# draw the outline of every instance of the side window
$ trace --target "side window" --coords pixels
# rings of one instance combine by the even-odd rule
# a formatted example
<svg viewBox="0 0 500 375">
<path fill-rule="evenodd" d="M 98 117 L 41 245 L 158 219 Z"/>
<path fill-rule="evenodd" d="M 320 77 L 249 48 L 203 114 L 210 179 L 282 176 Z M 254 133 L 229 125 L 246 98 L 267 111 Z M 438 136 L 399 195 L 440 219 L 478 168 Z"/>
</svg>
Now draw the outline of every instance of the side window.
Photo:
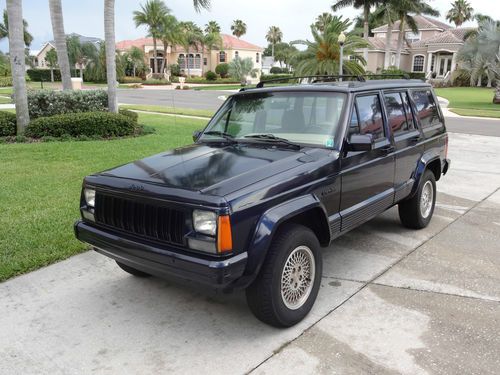
<svg viewBox="0 0 500 375">
<path fill-rule="evenodd" d="M 439 114 L 436 103 L 432 94 L 431 90 L 416 90 L 412 92 L 412 97 L 415 103 L 418 116 L 421 124 L 423 128 L 428 127 L 440 122 Z"/>
<path fill-rule="evenodd" d="M 372 134 L 375 141 L 376 140 L 384 137 L 384 131 L 383 120 L 380 101 L 378 95 L 367 95 L 367 96 L 356 97 L 356 103 L 358 110 L 358 118 L 360 129 L 360 134 Z"/>
<path fill-rule="evenodd" d="M 413 130 L 417 128 L 416 127 L 414 123 L 410 102 L 408 94 L 406 92 L 402 92 L 401 95 L 402 97 L 407 119 L 408 127 L 409 130 Z"/>
<path fill-rule="evenodd" d="M 408 130 L 408 124 L 405 111 L 400 93 L 385 93 L 384 95 L 386 111 L 387 111 L 388 121 L 389 126 L 392 130 L 393 134 L 397 135 Z"/>
</svg>

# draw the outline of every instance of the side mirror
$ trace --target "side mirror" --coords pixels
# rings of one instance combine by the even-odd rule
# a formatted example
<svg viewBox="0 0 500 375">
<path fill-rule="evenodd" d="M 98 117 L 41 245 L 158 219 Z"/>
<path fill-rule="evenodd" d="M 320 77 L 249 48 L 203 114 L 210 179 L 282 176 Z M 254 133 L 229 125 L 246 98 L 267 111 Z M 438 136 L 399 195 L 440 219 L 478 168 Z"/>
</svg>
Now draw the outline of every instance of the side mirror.
<svg viewBox="0 0 500 375">
<path fill-rule="evenodd" d="M 374 145 L 373 136 L 370 134 L 352 134 L 347 145 L 347 150 L 350 151 L 358 152 L 363 151 L 370 151 L 373 149 Z"/>
<path fill-rule="evenodd" d="M 201 130 L 195 130 L 193 133 L 192 138 L 194 143 L 195 142 L 196 142 L 200 136 L 202 132 Z"/>
</svg>

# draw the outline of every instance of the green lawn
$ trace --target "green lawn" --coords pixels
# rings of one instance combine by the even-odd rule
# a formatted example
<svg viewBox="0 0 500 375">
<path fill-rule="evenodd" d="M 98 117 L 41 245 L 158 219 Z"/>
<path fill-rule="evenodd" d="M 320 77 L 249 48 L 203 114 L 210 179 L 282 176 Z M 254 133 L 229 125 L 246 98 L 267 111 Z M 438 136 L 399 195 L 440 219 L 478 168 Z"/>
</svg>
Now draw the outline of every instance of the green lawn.
<svg viewBox="0 0 500 375">
<path fill-rule="evenodd" d="M 214 111 L 206 110 L 195 109 L 179 108 L 168 107 L 164 106 L 152 105 L 125 104 L 120 106 L 122 108 L 144 111 L 162 113 L 170 114 L 185 115 L 203 117 L 211 118 L 214 114 Z"/>
<path fill-rule="evenodd" d="M 135 138 L 107 141 L 35 143 L 33 144 L 0 144 L 0 281 L 25 272 L 33 270 L 86 250 L 85 246 L 74 238 L 73 223 L 79 216 L 78 209 L 82 179 L 86 175 L 172 148 L 180 145 L 192 143 L 191 135 L 194 130 L 202 128 L 207 121 L 178 118 L 158 115 L 140 114 L 140 122 L 152 126 L 157 130 L 155 134 Z"/>
<path fill-rule="evenodd" d="M 495 117 L 500 118 L 500 105 L 492 103 L 494 93 L 494 89 L 488 88 L 466 87 L 457 87 L 455 88 L 439 88 L 435 89 L 437 95 L 445 98 L 450 102 L 449 105 L 450 110 L 460 115 L 467 116 L 490 117 Z"/>
<path fill-rule="evenodd" d="M 239 84 L 230 84 L 226 85 L 214 85 L 198 86 L 194 86 L 193 89 L 196 90 L 238 90 L 242 88 L 243 87 Z M 251 87 L 255 87 L 253 86 L 246 86 L 247 88 Z"/>
<path fill-rule="evenodd" d="M 0 104 L 11 104 L 13 102 L 11 98 L 7 96 L 3 95 L 0 94 Z"/>
</svg>

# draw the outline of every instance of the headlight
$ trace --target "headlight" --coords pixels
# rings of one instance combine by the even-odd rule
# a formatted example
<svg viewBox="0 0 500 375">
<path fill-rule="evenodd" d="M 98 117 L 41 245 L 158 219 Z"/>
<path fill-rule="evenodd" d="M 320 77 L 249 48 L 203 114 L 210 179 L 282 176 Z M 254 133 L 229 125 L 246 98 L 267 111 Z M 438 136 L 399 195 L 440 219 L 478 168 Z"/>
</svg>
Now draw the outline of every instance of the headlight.
<svg viewBox="0 0 500 375">
<path fill-rule="evenodd" d="M 85 201 L 88 207 L 94 208 L 95 206 L 95 199 L 96 191 L 93 189 L 89 189 L 86 188 L 85 187 L 84 192 Z"/>
<path fill-rule="evenodd" d="M 193 210 L 193 225 L 196 232 L 212 236 L 216 236 L 217 223 L 216 218 L 217 220 L 216 214 L 213 212 L 201 210 Z"/>
</svg>

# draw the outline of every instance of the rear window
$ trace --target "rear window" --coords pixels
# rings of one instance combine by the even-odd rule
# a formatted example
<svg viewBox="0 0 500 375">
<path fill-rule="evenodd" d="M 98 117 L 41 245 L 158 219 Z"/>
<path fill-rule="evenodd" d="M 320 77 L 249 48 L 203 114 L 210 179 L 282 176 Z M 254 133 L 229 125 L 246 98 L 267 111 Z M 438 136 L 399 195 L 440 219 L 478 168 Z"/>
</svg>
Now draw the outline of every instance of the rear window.
<svg viewBox="0 0 500 375">
<path fill-rule="evenodd" d="M 412 91 L 412 98 L 416 105 L 417 115 L 420 120 L 422 127 L 427 127 L 441 123 L 438 108 L 433 96 L 431 90 L 427 89 L 425 90 L 416 90 Z"/>
</svg>

